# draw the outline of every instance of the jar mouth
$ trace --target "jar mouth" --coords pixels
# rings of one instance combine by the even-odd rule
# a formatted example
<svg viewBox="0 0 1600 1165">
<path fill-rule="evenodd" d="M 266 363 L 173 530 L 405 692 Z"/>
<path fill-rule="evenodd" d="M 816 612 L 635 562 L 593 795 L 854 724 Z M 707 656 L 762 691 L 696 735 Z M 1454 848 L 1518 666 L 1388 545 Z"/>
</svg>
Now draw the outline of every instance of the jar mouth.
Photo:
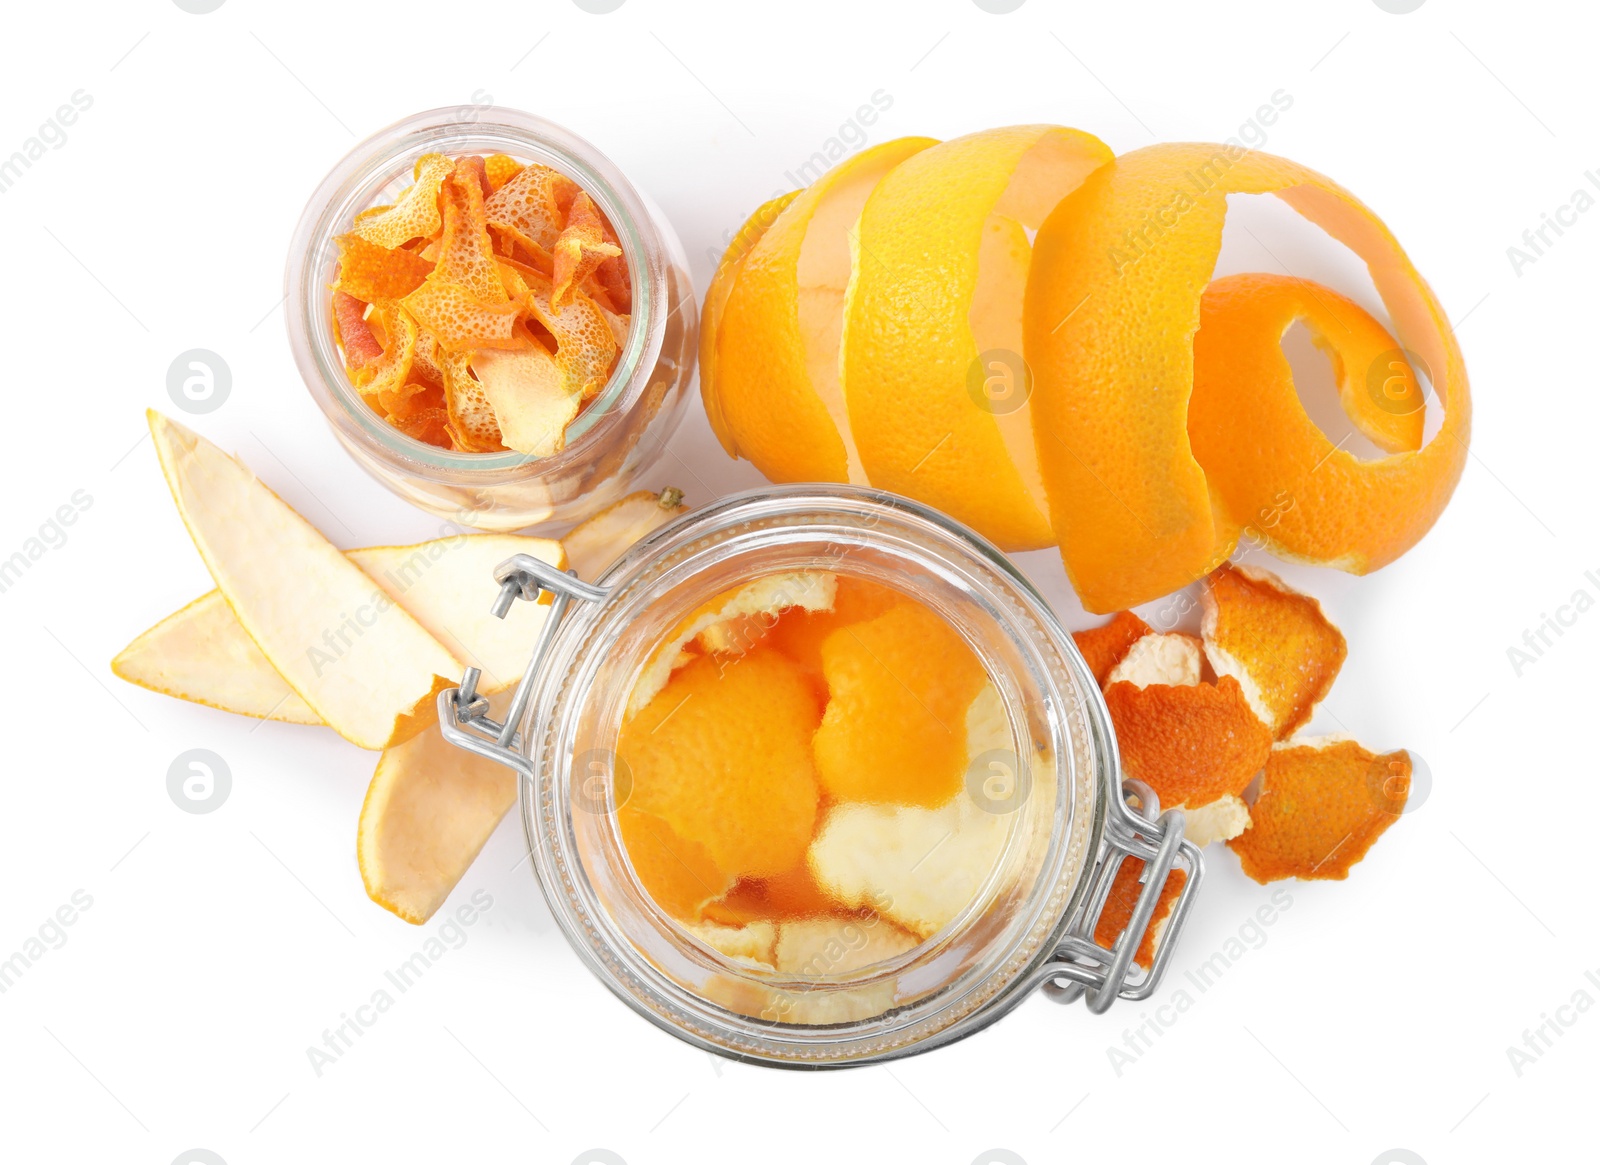
<svg viewBox="0 0 1600 1165">
<path fill-rule="evenodd" d="M 645 370 L 653 367 L 665 336 L 666 273 L 654 246 L 649 215 L 640 193 L 592 144 L 560 127 L 525 112 L 497 107 L 462 106 L 430 110 L 399 121 L 365 139 L 336 164 L 309 199 L 294 233 L 285 273 L 286 322 L 300 374 L 333 424 L 352 440 L 422 476 L 479 477 L 487 484 L 555 472 L 585 462 L 622 415 L 647 392 Z M 545 458 L 519 452 L 473 453 L 449 451 L 413 438 L 392 426 L 367 403 L 350 382 L 335 341 L 328 290 L 337 275 L 335 236 L 349 230 L 356 213 L 390 198 L 411 181 L 413 162 L 424 153 L 487 154 L 499 152 L 552 167 L 573 180 L 593 199 L 613 226 L 628 266 L 633 295 L 630 327 L 609 382 L 567 429 L 564 449 Z"/>
<path fill-rule="evenodd" d="M 1085 692 L 1093 683 L 1046 604 L 1000 552 L 942 515 L 875 490 L 810 486 L 739 495 L 681 519 L 626 555 L 601 581 L 613 589 L 606 603 L 571 614 L 555 634 L 542 684 L 521 726 L 536 777 L 524 785 L 522 811 L 538 874 L 555 916 L 590 968 L 635 1010 L 682 1038 L 726 1054 L 789 1067 L 840 1066 L 920 1051 L 985 1026 L 1035 986 L 1029 971 L 1054 955 L 1061 934 L 1083 897 L 1105 817 L 1109 728 Z M 901 954 L 822 983 L 759 968 L 738 967 L 670 921 L 651 932 L 644 912 L 622 903 L 596 855 L 605 831 L 574 811 L 573 762 L 619 721 L 618 700 L 626 701 L 647 641 L 731 574 L 757 578 L 780 566 L 830 564 L 848 574 L 865 561 L 906 570 L 896 589 L 931 603 L 944 594 L 994 622 L 1010 674 L 1004 699 L 1011 714 L 1024 717 L 1049 764 L 1048 798 L 1027 807 L 1034 824 L 1007 842 L 1013 884 L 986 887 L 969 912 Z M 847 1007 L 791 1023 L 784 1009 L 762 1011 L 774 991 L 784 1001 L 834 999 Z M 876 1012 L 855 1005 L 883 999 Z M 983 658 L 993 677 L 998 655 Z"/>
</svg>

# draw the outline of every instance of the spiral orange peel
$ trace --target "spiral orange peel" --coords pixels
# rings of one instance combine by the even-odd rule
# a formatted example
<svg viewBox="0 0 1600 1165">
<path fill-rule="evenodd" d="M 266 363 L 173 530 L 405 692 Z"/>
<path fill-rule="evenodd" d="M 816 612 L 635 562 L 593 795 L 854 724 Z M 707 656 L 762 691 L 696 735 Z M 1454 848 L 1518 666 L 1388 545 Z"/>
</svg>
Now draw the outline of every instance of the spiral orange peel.
<svg viewBox="0 0 1600 1165">
<path fill-rule="evenodd" d="M 1325 737 L 1294 740 L 1274 747 L 1266 766 L 1261 794 L 1250 808 L 1251 828 L 1229 842 L 1247 875 L 1262 884 L 1286 878 L 1343 880 L 1377 840 L 1398 819 L 1410 796 L 1412 760 L 1405 750 L 1376 755 L 1350 739 Z"/>
<path fill-rule="evenodd" d="M 1037 233 L 1027 293 L 1025 343 L 1034 379 L 1035 435 L 1057 537 L 1069 577 L 1088 610 L 1106 611 L 1157 598 L 1202 577 L 1228 557 L 1241 532 L 1281 490 L 1293 496 L 1292 515 L 1265 535 L 1279 552 L 1360 573 L 1379 568 L 1415 543 L 1437 518 L 1462 472 L 1471 417 L 1465 368 L 1444 310 L 1390 232 L 1364 204 L 1328 179 L 1296 163 L 1232 146 L 1165 144 L 1131 152 L 1100 168 L 1058 205 Z M 1223 285 L 1209 308 L 1203 307 L 1220 247 L 1229 193 L 1273 193 L 1364 259 L 1405 348 L 1420 354 L 1445 398 L 1442 430 L 1424 448 L 1365 463 L 1333 445 L 1303 411 L 1278 341 L 1296 317 L 1318 324 L 1339 310 L 1312 312 L 1310 295 L 1332 296 L 1303 280 L 1248 279 Z M 1325 346 L 1354 368 L 1371 346 L 1372 330 L 1317 329 Z"/>
<path fill-rule="evenodd" d="M 967 761 L 967 710 L 987 680 L 982 665 L 955 628 L 921 603 L 900 601 L 881 616 L 834 630 L 821 644 L 822 669 L 830 696 L 814 744 L 818 776 L 828 794 L 838 800 L 894 803 L 932 808 L 949 801 L 963 786 Z"/>
<path fill-rule="evenodd" d="M 1329 621 L 1317 599 L 1293 590 L 1268 571 L 1226 564 L 1211 575 L 1201 595 L 1204 651 L 1216 674 L 1236 677 L 1248 702 L 1279 741 L 1292 735 L 1308 722 L 1316 705 L 1328 694 L 1347 654 L 1343 633 Z"/>
</svg>

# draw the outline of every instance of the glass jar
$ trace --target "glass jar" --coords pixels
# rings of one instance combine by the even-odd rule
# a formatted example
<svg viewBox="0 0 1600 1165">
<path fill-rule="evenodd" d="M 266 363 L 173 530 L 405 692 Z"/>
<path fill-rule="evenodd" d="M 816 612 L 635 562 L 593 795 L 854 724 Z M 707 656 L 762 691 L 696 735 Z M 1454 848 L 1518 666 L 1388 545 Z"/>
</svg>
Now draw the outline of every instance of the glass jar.
<svg viewBox="0 0 1600 1165">
<path fill-rule="evenodd" d="M 657 458 L 681 417 L 696 350 L 697 306 L 682 246 L 665 217 L 592 145 L 555 125 L 526 113 L 494 107 L 468 106 L 427 111 L 386 128 L 355 147 L 326 177 L 306 205 L 291 243 L 285 277 L 286 313 L 290 344 L 299 372 L 344 448 L 371 476 L 418 507 L 450 520 L 494 531 L 569 524 L 596 512 L 627 492 L 631 480 Z M 337 274 L 336 236 L 349 230 L 358 211 L 387 202 L 410 183 L 416 158 L 435 152 L 453 156 L 501 153 L 558 169 L 591 196 L 613 226 L 630 272 L 634 300 L 630 328 L 611 379 L 595 400 L 568 426 L 566 447 L 548 458 L 513 452 L 455 453 L 409 437 L 389 425 L 351 385 L 335 340 L 329 289 Z"/>
<path fill-rule="evenodd" d="M 685 515 L 637 544 L 592 585 L 523 555 L 500 565 L 498 611 L 549 592 L 554 603 L 503 725 L 490 719 L 473 669 L 439 700 L 441 729 L 452 743 L 511 766 L 522 775 L 521 811 L 536 872 L 557 923 L 594 973 L 636 1011 L 690 1043 L 741 1059 L 793 1067 L 843 1066 L 906 1055 L 952 1041 L 993 1021 L 1041 985 L 1061 1001 L 1087 995 L 1092 1010 L 1154 992 L 1202 871 L 1199 851 L 1184 839 L 1181 809 L 1161 814 L 1149 789 L 1138 787 L 1139 812 L 1129 806 L 1108 714 L 1094 678 L 1044 600 L 999 550 L 945 516 L 893 495 L 846 485 L 777 487 L 730 498 Z M 865 967 L 797 974 L 721 953 L 657 907 L 637 882 L 621 841 L 616 812 L 632 786 L 615 752 L 629 697 L 646 662 L 689 613 L 736 584 L 795 571 L 825 571 L 891 587 L 941 615 L 977 655 L 1004 705 L 1012 746 L 973 765 L 963 795 L 1002 820 L 1002 841 L 967 908 L 913 948 Z M 1122 859 L 1146 861 L 1146 888 L 1120 939 L 1108 948 L 1094 943 L 1095 924 Z M 1131 963 L 1172 866 L 1189 874 L 1147 973 Z"/>
</svg>

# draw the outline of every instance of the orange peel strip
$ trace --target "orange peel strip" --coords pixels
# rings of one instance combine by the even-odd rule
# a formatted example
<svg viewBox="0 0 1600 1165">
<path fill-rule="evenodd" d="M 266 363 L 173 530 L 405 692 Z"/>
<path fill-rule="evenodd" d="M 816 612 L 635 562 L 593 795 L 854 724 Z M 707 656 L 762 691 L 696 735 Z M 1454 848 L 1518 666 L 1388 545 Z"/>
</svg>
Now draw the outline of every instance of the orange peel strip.
<svg viewBox="0 0 1600 1165">
<path fill-rule="evenodd" d="M 553 248 L 553 284 L 551 296 L 552 306 L 559 309 L 573 287 L 589 278 L 605 260 L 620 257 L 622 253 L 620 246 L 606 240 L 605 222 L 587 193 L 580 192 L 574 197 L 569 210 L 566 223 Z"/>
<path fill-rule="evenodd" d="M 451 353 L 442 355 L 447 413 L 447 429 L 457 450 L 472 452 L 498 452 L 504 449 L 498 420 L 480 382 L 472 376 L 470 364 L 471 356 L 465 353 Z"/>
<path fill-rule="evenodd" d="M 1137 857 L 1127 857 L 1121 863 L 1095 927 L 1094 938 L 1096 943 L 1109 948 L 1113 947 L 1126 928 L 1144 888 L 1142 878 L 1145 863 Z M 1146 970 L 1152 965 L 1156 948 L 1175 904 L 1187 880 L 1187 873 L 1181 869 L 1171 869 L 1158 897 L 1155 908 L 1135 955 L 1135 963 Z"/>
<path fill-rule="evenodd" d="M 632 775 L 632 794 L 626 807 L 662 818 L 679 837 L 702 846 L 717 870 L 730 879 L 778 875 L 802 863 L 813 834 L 819 796 L 810 743 L 821 713 L 813 690 L 792 663 L 773 651 L 756 649 L 727 667 L 702 656 L 677 671 L 661 691 L 623 727 L 617 746 L 618 759 Z"/>
<path fill-rule="evenodd" d="M 1109 622 L 1098 627 L 1072 633 L 1073 640 L 1098 684 L 1104 686 L 1111 672 L 1127 653 L 1133 644 L 1153 631 L 1144 620 L 1130 611 L 1124 610 L 1116 613 Z"/>
<path fill-rule="evenodd" d="M 414 184 L 402 193 L 394 204 L 364 211 L 356 216 L 352 232 L 370 243 L 391 249 L 398 248 L 415 238 L 427 238 L 437 235 L 441 227 L 441 217 L 438 203 L 440 188 L 453 169 L 452 160 L 440 154 L 427 154 L 418 159 L 414 167 Z"/>
<path fill-rule="evenodd" d="M 1405 750 L 1376 755 L 1352 740 L 1321 738 L 1276 745 L 1266 766 L 1262 793 L 1250 810 L 1251 828 L 1227 843 L 1238 855 L 1245 873 L 1261 884 L 1286 878 L 1343 880 L 1388 827 L 1398 820 L 1409 796 L 1412 764 Z"/>
<path fill-rule="evenodd" d="M 560 308 L 555 308 L 552 284 L 541 275 L 528 280 L 529 296 L 527 303 L 529 313 L 553 335 L 557 343 L 555 358 L 568 393 L 579 400 L 590 400 L 606 386 L 618 356 L 618 340 L 603 311 L 590 299 L 580 293 L 573 293 Z"/>
<path fill-rule="evenodd" d="M 624 805 L 618 812 L 618 825 L 629 860 L 640 883 L 662 910 L 683 921 L 698 921 L 705 915 L 706 907 L 734 887 L 734 880 L 717 867 L 704 846 L 682 837 L 661 817 Z"/>
<path fill-rule="evenodd" d="M 1087 609 L 1105 612 L 1151 600 L 1197 580 L 1228 557 L 1242 527 L 1255 521 L 1264 496 L 1293 493 L 1292 517 L 1269 531 L 1272 544 L 1297 557 L 1361 573 L 1380 567 L 1419 540 L 1436 520 L 1462 472 L 1470 426 L 1470 401 L 1462 356 L 1440 303 L 1386 227 L 1354 195 L 1298 163 L 1234 147 L 1188 143 L 1153 146 L 1123 155 L 1094 173 L 1056 208 L 1037 233 L 1024 310 L 1026 351 L 1033 372 L 1035 435 L 1054 527 L 1069 577 Z M 1203 312 L 1202 303 L 1219 252 L 1227 195 L 1272 192 L 1364 259 L 1404 347 L 1419 354 L 1444 396 L 1443 428 L 1426 447 L 1366 463 L 1334 447 L 1306 417 L 1288 376 L 1279 375 L 1281 334 L 1304 304 L 1283 284 L 1256 279 Z M 1336 328 L 1321 338 L 1342 353 L 1344 334 Z M 1239 302 L 1260 307 L 1247 317 Z"/>
<path fill-rule="evenodd" d="M 1189 410 L 1189 430 L 1195 456 L 1224 505 L 1268 550 L 1283 559 L 1329 565 L 1361 575 L 1395 560 L 1425 534 L 1449 501 L 1468 452 L 1466 383 L 1454 337 L 1448 331 L 1443 353 L 1427 354 L 1426 337 L 1407 339 L 1436 376 L 1445 373 L 1446 404 L 1442 429 L 1426 447 L 1420 447 L 1425 413 L 1415 370 L 1390 334 L 1351 301 L 1307 281 L 1268 275 L 1232 276 L 1210 285 L 1202 301 L 1201 328 L 1195 339 L 1195 387 Z M 1367 461 L 1333 444 L 1304 410 L 1279 339 L 1295 321 L 1304 321 L 1333 362 L 1342 402 L 1355 427 L 1390 455 Z"/>
<path fill-rule="evenodd" d="M 1346 639 L 1328 619 L 1316 599 L 1295 591 L 1270 572 L 1226 564 L 1213 573 L 1201 596 L 1204 651 L 1216 674 L 1236 677 L 1251 707 L 1281 741 L 1307 724 L 1316 705 L 1328 694 L 1346 656 Z"/>
<path fill-rule="evenodd" d="M 512 352 L 484 349 L 472 355 L 470 364 L 497 422 L 501 440 L 509 449 L 539 457 L 550 456 L 564 448 L 566 427 L 577 414 L 581 399 L 567 391 L 559 364 L 543 347 L 533 343 L 528 348 Z"/>
<path fill-rule="evenodd" d="M 1127 682 L 1111 683 L 1104 694 L 1116 733 L 1125 775 L 1146 783 L 1158 794 L 1164 806 L 1200 807 L 1228 794 L 1240 794 L 1266 763 L 1272 748 L 1272 733 L 1250 707 L 1237 680 L 1225 675 L 1215 684 L 1138 686 Z"/>
<path fill-rule="evenodd" d="M 389 332 L 386 346 L 381 357 L 360 367 L 352 379 L 362 396 L 375 397 L 401 389 L 405 385 L 413 363 L 418 334 L 417 324 L 405 310 L 390 310 L 385 306 L 383 313 Z"/>
<path fill-rule="evenodd" d="M 519 240 L 547 251 L 553 250 L 563 228 L 568 207 L 579 192 L 578 186 L 570 179 L 549 167 L 535 163 L 526 166 L 501 186 L 485 204 L 488 223 Z"/>
<path fill-rule="evenodd" d="M 434 264 L 403 248 L 391 249 L 376 245 L 355 234 L 338 236 L 335 241 L 339 250 L 339 275 L 335 288 L 367 303 L 401 298 L 420 286 L 433 269 Z"/>
<path fill-rule="evenodd" d="M 353 377 L 373 362 L 382 358 L 384 351 L 365 318 L 365 312 L 368 305 L 345 292 L 336 290 L 331 298 L 336 336 L 344 354 L 347 373 Z"/>
<path fill-rule="evenodd" d="M 491 189 L 490 196 L 523 170 L 523 165 L 504 153 L 490 155 L 485 161 L 485 172 Z"/>
<path fill-rule="evenodd" d="M 838 800 L 888 802 L 932 808 L 946 803 L 962 788 L 968 757 L 966 711 L 987 680 L 982 665 L 956 630 L 922 603 L 905 600 L 874 619 L 842 627 L 828 636 L 821 645 L 822 668 L 830 696 L 814 744 L 818 775 L 826 792 Z"/>
</svg>

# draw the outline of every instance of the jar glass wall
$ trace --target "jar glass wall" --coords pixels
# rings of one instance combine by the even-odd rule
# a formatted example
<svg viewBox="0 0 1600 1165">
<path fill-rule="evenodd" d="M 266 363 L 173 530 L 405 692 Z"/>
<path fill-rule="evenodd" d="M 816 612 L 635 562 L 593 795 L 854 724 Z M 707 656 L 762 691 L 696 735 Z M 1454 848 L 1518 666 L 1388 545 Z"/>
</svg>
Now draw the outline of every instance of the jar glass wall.
<svg viewBox="0 0 1600 1165">
<path fill-rule="evenodd" d="M 523 783 L 523 815 L 537 872 L 559 924 L 598 976 L 634 1009 L 683 1038 L 726 1054 L 790 1066 L 842 1065 L 925 1050 L 993 1021 L 1033 989 L 1085 893 L 1116 777 L 1115 749 L 1095 684 L 1045 603 L 1000 552 L 939 514 L 889 495 L 850 487 L 802 486 L 733 498 L 688 515 L 630 552 L 601 579 L 609 593 L 603 602 L 575 604 L 555 631 L 520 730 L 534 778 Z M 957 798 L 973 797 L 999 830 L 970 902 L 913 947 L 869 964 L 785 970 L 724 953 L 660 909 L 640 885 L 621 840 L 616 811 L 629 796 L 628 775 L 615 759 L 631 691 L 655 650 L 690 613 L 734 585 L 795 572 L 822 572 L 888 586 L 942 617 L 979 659 L 1004 708 L 1011 780 L 994 790 L 970 779 Z M 859 925 L 873 926 L 873 912 L 863 912 Z"/>
<path fill-rule="evenodd" d="M 694 360 L 697 320 L 695 296 L 681 244 L 664 216 L 592 145 L 547 121 L 514 110 L 470 106 L 429 111 L 397 123 L 361 143 L 329 173 L 307 204 L 291 244 L 285 278 L 287 327 L 298 371 L 343 446 L 366 471 L 397 494 L 430 513 L 482 529 L 498 531 L 570 524 L 596 512 L 626 492 L 634 478 L 657 458 L 681 417 Z M 566 446 L 554 455 L 452 452 L 415 439 L 390 426 L 351 385 L 339 350 L 330 305 L 330 286 L 338 275 L 336 236 L 349 230 L 358 212 L 386 202 L 410 183 L 416 158 L 431 152 L 451 156 L 503 154 L 553 167 L 590 195 L 614 229 L 628 266 L 633 298 L 630 326 L 610 381 L 567 429 Z"/>
</svg>

